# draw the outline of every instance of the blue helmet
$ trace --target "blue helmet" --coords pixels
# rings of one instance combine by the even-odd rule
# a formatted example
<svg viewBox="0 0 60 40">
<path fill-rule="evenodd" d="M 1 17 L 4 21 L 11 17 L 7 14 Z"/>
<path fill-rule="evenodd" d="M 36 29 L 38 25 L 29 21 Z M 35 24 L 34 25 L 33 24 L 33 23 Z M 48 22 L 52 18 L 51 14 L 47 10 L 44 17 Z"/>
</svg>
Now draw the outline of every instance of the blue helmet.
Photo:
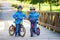
<svg viewBox="0 0 60 40">
<path fill-rule="evenodd" d="M 22 6 L 20 6 L 22 5 L 18 6 L 18 10 L 20 7 L 22 10 Z"/>
</svg>

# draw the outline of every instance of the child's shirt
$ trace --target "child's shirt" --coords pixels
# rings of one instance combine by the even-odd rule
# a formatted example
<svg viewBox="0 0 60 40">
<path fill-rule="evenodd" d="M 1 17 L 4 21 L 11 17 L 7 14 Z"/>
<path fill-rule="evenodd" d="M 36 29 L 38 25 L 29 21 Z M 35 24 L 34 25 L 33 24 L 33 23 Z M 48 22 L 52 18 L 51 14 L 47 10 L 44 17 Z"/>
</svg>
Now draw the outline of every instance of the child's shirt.
<svg viewBox="0 0 60 40">
<path fill-rule="evenodd" d="M 26 15 L 22 12 L 17 11 L 13 16 L 13 17 L 15 20 L 15 24 L 18 24 L 22 21 L 23 17 L 26 18 Z"/>
<path fill-rule="evenodd" d="M 38 14 L 35 10 L 34 12 L 30 12 L 29 15 L 28 19 L 32 22 L 35 22 L 33 21 L 38 22 L 36 21 L 40 18 L 40 14 Z"/>
</svg>

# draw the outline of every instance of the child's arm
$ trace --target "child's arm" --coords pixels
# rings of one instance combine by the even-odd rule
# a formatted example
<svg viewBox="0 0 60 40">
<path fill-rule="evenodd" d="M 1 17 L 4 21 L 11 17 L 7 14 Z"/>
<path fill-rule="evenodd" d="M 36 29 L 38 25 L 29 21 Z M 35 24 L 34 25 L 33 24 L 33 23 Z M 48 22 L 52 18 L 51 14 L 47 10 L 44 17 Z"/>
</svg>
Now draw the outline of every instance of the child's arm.
<svg viewBox="0 0 60 40">
<path fill-rule="evenodd" d="M 40 14 L 37 14 L 36 19 L 37 21 L 40 17 Z"/>
<path fill-rule="evenodd" d="M 24 20 L 26 18 L 26 14 L 23 14 Z"/>
<path fill-rule="evenodd" d="M 34 21 L 34 20 L 31 15 L 33 14 L 29 14 L 28 19 L 30 21 Z"/>
<path fill-rule="evenodd" d="M 31 15 L 29 13 L 28 20 L 31 18 Z"/>
<path fill-rule="evenodd" d="M 17 15 L 16 12 L 13 16 L 14 19 L 17 19 Z"/>
</svg>

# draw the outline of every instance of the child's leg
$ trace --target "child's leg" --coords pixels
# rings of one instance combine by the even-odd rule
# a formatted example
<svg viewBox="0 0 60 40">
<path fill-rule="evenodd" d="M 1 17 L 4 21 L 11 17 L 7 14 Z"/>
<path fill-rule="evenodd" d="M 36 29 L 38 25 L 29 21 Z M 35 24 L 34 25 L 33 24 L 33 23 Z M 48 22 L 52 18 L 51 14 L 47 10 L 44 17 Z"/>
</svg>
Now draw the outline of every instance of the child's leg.
<svg viewBox="0 0 60 40">
<path fill-rule="evenodd" d="M 21 25 L 19 24 L 18 32 L 18 36 L 20 36 L 20 31 Z"/>
<path fill-rule="evenodd" d="M 15 36 L 17 36 L 18 32 L 19 24 L 16 24 Z"/>
<path fill-rule="evenodd" d="M 30 30 L 31 38 L 33 36 L 33 32 L 32 23 L 31 23 L 30 27 L 31 26 Z"/>
<path fill-rule="evenodd" d="M 34 30 L 37 35 L 37 23 L 34 23 Z"/>
</svg>

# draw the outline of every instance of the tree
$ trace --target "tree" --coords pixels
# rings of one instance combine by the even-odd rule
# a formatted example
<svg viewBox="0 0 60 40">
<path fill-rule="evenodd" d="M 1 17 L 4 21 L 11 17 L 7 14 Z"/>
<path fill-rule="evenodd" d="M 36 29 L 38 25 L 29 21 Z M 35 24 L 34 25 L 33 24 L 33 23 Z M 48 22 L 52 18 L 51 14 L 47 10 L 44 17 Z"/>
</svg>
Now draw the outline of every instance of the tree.
<svg viewBox="0 0 60 40">
<path fill-rule="evenodd" d="M 52 11 L 52 0 L 48 0 L 50 5 L 50 11 Z"/>
<path fill-rule="evenodd" d="M 54 5 L 55 4 L 57 6 L 56 4 L 60 1 L 58 0 L 46 0 L 48 4 L 49 2 L 50 6 L 50 11 L 52 11 L 52 3 Z"/>
<path fill-rule="evenodd" d="M 39 11 L 41 6 L 40 4 L 46 2 L 43 0 L 31 0 L 30 4 L 35 4 L 39 3 Z"/>
<path fill-rule="evenodd" d="M 45 0 L 18 0 L 19 1 L 24 2 L 22 1 L 26 2 L 29 2 L 30 1 L 30 4 L 35 4 L 39 3 L 39 11 L 41 6 L 40 5 L 40 4 L 45 2 Z"/>
<path fill-rule="evenodd" d="M 27 2 L 31 0 L 29 0 L 16 0 L 19 1 L 24 2 L 22 1 Z"/>
<path fill-rule="evenodd" d="M 59 0 L 54 0 L 51 2 L 55 4 L 55 6 L 59 6 L 60 4 L 59 5 Z"/>
<path fill-rule="evenodd" d="M 16 0 L 19 1 L 23 2 L 25 0 Z"/>
<path fill-rule="evenodd" d="M 50 11 L 52 11 L 52 3 L 54 6 L 54 4 L 58 6 L 59 4 L 60 6 L 59 2 L 60 0 L 18 0 L 19 1 L 24 2 L 22 1 L 27 2 L 31 1 L 30 2 L 30 4 L 35 4 L 39 3 L 39 11 L 41 7 L 41 5 L 40 4 L 45 2 L 50 4 Z"/>
</svg>

